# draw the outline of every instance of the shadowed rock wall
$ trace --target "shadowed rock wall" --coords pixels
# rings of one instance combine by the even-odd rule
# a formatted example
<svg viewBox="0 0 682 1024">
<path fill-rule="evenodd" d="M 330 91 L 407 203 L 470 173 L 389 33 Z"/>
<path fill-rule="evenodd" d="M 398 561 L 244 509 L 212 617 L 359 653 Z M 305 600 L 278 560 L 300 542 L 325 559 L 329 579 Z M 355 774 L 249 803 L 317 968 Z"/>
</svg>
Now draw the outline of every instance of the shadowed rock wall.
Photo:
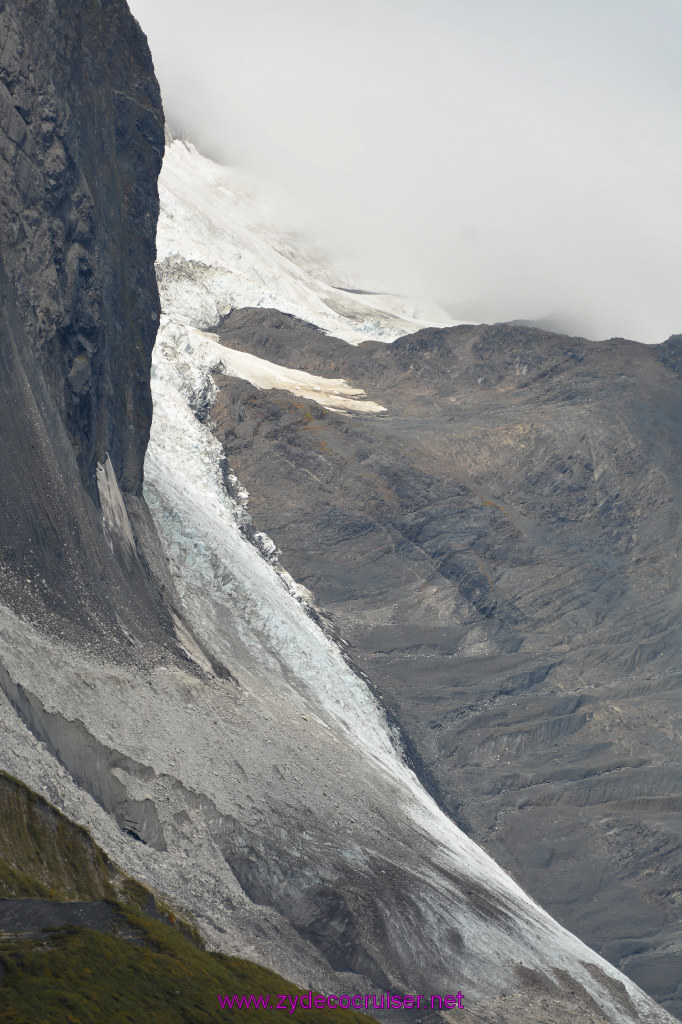
<svg viewBox="0 0 682 1024">
<path fill-rule="evenodd" d="M 160 96 L 146 40 L 123 0 L 5 0 L 0 3 L 0 465 L 0 563 L 4 600 L 17 610 L 59 630 L 76 621 L 102 633 L 162 637 L 169 629 L 162 599 L 126 518 L 145 522 L 147 514 L 141 496 L 143 465 L 151 421 L 150 363 L 160 312 L 153 265 L 158 204 L 157 181 L 163 155 L 164 133 Z"/>
<path fill-rule="evenodd" d="M 6 1 L 0 5 L 0 224 L 1 252 L 31 350 L 37 356 L 53 400 L 72 442 L 83 484 L 95 496 L 95 467 L 110 455 L 121 489 L 139 495 L 152 409 L 149 382 L 150 359 L 158 323 L 159 307 L 153 269 L 158 199 L 156 184 L 163 154 L 163 117 L 159 92 L 145 38 L 122 0 L 40 0 L 30 3 Z"/>
</svg>

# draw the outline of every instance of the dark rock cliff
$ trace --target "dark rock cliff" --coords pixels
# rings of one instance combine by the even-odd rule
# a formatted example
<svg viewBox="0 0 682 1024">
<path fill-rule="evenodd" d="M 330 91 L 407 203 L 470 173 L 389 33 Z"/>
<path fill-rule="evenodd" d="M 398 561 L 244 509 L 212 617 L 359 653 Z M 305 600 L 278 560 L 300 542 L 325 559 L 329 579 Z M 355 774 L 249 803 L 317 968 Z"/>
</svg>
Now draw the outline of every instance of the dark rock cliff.
<svg viewBox="0 0 682 1024">
<path fill-rule="evenodd" d="M 141 494 L 143 465 L 151 421 L 150 365 L 160 306 L 153 268 L 158 207 L 157 179 L 163 157 L 164 129 L 160 96 L 146 40 L 123 0 L 0 0 L 0 471 L 0 570 L 5 600 L 20 611 L 56 625 L 77 621 L 91 628 L 139 636 L 168 633 L 168 617 L 130 521 L 147 522 Z"/>
<path fill-rule="evenodd" d="M 0 2 L 0 231 L 2 254 L 31 349 L 39 360 L 52 397 L 73 444 L 83 482 L 92 495 L 96 494 L 95 469 L 109 454 L 121 489 L 139 495 L 152 408 L 149 381 L 151 353 L 158 325 L 159 307 L 153 268 L 158 207 L 157 180 L 163 156 L 163 119 L 160 96 L 145 38 L 122 0 L 44 0 L 30 3 Z"/>
</svg>

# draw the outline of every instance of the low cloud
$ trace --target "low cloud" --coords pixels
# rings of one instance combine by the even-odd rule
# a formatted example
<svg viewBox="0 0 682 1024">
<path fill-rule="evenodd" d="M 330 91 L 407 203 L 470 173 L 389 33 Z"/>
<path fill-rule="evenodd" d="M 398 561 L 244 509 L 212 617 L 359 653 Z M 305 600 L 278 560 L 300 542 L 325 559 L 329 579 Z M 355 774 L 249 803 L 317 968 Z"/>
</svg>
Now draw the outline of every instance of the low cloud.
<svg viewBox="0 0 682 1024">
<path fill-rule="evenodd" d="M 506 0 L 287 0 L 129 0 L 149 38 L 169 118 L 214 159 L 244 167 L 286 190 L 307 215 L 300 224 L 378 286 L 439 300 L 463 319 L 537 319 L 592 338 L 623 336 L 654 343 L 682 330 L 682 209 L 678 169 L 682 166 L 682 70 L 678 57 L 682 12 L 677 0 L 520 0 L 512 5 Z"/>
</svg>

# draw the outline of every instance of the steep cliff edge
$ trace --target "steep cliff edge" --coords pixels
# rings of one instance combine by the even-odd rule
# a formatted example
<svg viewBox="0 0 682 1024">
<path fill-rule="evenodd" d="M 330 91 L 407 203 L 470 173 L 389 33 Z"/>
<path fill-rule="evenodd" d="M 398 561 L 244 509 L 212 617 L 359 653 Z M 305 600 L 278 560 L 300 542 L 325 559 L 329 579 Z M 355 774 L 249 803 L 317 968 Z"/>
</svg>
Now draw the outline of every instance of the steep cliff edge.
<svg viewBox="0 0 682 1024">
<path fill-rule="evenodd" d="M 160 95 L 145 37 L 122 0 L 40 0 L 29 4 L 8 0 L 0 4 L 0 354 L 2 369 L 0 384 L 0 566 L 5 602 L 60 632 L 77 622 L 99 632 L 162 639 L 169 631 L 168 615 L 140 551 L 129 517 L 145 520 L 145 509 L 139 497 L 152 411 L 149 370 L 160 310 L 153 268 L 158 203 L 157 180 L 163 153 L 163 118 Z"/>
<path fill-rule="evenodd" d="M 122 0 L 46 0 L 29 4 L 6 2 L 0 5 L 0 143 L 0 227 L 3 257 L 32 352 L 38 357 L 52 397 L 74 447 L 83 484 L 92 496 L 96 495 L 95 470 L 109 455 L 121 489 L 137 495 L 141 492 L 142 469 L 152 412 L 149 378 L 151 354 L 158 324 L 159 306 L 153 270 L 158 203 L 157 182 L 163 155 L 163 117 L 160 96 L 145 38 Z"/>
</svg>

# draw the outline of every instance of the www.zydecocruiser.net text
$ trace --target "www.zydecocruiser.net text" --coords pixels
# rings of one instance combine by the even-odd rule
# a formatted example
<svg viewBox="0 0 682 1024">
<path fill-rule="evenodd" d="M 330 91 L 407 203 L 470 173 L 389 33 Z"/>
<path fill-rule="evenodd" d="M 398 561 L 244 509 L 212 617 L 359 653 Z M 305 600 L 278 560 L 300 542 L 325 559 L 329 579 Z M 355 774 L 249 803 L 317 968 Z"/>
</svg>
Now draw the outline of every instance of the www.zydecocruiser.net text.
<svg viewBox="0 0 682 1024">
<path fill-rule="evenodd" d="M 298 1009 L 354 1009 L 362 1011 L 392 1009 L 443 1010 L 463 1009 L 463 998 L 460 990 L 454 995 L 395 994 L 388 992 L 378 995 L 317 995 L 310 991 L 302 996 L 268 994 L 264 995 L 227 995 L 218 997 L 222 1009 L 261 1009 L 282 1010 L 292 1014 Z"/>
</svg>

